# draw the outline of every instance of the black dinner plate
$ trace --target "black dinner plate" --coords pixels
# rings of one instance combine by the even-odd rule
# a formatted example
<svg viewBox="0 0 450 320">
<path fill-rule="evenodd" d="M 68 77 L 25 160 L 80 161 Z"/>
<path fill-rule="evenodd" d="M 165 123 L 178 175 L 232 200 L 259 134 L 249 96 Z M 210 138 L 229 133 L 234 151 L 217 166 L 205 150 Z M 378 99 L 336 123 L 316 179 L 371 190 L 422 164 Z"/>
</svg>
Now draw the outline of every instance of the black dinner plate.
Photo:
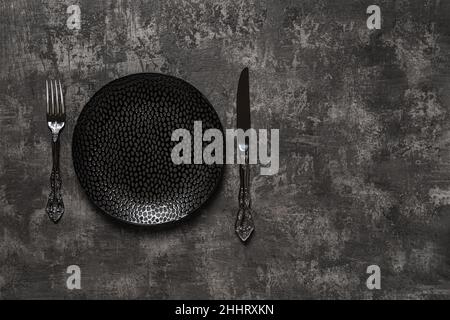
<svg viewBox="0 0 450 320">
<path fill-rule="evenodd" d="M 174 164 L 171 157 L 172 148 L 179 142 L 170 140 L 174 129 L 183 128 L 189 130 L 192 136 L 191 146 L 194 142 L 194 121 L 202 121 L 203 133 L 206 129 L 217 128 L 223 133 L 223 129 L 217 113 L 205 97 L 195 88 L 187 82 L 175 77 L 156 73 L 142 73 L 127 76 L 110 82 L 99 90 L 84 107 L 77 121 L 74 131 L 72 145 L 72 154 L 75 171 L 82 187 L 90 199 L 104 212 L 124 222 L 141 225 L 157 225 L 178 220 L 192 213 L 208 200 L 216 188 L 222 176 L 223 164 Z"/>
</svg>

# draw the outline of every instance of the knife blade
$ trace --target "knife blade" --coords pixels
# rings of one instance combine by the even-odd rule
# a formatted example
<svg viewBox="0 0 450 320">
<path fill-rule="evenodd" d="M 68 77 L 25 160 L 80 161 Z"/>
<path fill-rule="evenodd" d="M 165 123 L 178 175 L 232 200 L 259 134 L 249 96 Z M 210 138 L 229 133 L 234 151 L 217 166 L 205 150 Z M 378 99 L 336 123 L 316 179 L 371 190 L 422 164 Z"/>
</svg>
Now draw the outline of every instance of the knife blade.
<svg viewBox="0 0 450 320">
<path fill-rule="evenodd" d="M 236 108 L 237 106 L 237 128 L 245 131 L 251 127 L 250 110 L 249 82 L 249 72 L 248 68 L 244 68 L 241 73 L 238 84 L 237 97 Z"/>
</svg>

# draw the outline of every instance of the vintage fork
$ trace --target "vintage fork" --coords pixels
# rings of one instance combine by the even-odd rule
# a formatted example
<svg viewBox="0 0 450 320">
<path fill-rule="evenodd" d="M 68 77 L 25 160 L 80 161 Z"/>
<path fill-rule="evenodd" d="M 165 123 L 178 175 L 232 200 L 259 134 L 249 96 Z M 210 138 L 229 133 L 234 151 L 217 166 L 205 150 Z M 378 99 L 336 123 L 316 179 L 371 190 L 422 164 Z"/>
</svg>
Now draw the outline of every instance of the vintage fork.
<svg viewBox="0 0 450 320">
<path fill-rule="evenodd" d="M 48 128 L 50 129 L 52 138 L 52 158 L 53 164 L 50 179 L 50 186 L 51 188 L 46 208 L 46 212 L 51 220 L 56 223 L 60 220 L 65 210 L 61 190 L 62 181 L 61 179 L 59 165 L 60 143 L 60 134 L 65 124 L 65 108 L 61 81 L 51 80 L 46 82 L 46 97 L 47 107 L 46 111 Z"/>
</svg>

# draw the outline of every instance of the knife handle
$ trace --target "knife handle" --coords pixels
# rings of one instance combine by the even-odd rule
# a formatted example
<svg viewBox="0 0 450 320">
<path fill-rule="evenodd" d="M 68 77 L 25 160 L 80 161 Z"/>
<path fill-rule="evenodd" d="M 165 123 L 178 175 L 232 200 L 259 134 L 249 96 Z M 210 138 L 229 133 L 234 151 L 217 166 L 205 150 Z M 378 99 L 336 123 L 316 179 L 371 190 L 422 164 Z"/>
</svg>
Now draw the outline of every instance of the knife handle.
<svg viewBox="0 0 450 320">
<path fill-rule="evenodd" d="M 240 164 L 239 169 L 240 178 L 239 201 L 239 208 L 238 212 L 235 226 L 235 230 L 238 236 L 243 242 L 247 241 L 254 230 L 253 213 L 254 213 L 251 207 L 250 182 L 250 167 L 248 163 L 248 151 L 246 151 L 245 160 L 245 164 Z"/>
</svg>

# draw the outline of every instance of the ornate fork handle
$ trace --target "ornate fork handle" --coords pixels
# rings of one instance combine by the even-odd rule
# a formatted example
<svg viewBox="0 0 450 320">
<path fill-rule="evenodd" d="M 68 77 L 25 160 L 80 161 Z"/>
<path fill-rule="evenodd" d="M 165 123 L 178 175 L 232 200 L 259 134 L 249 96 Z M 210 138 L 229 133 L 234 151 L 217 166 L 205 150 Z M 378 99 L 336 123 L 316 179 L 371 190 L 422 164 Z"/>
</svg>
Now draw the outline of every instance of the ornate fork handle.
<svg viewBox="0 0 450 320">
<path fill-rule="evenodd" d="M 239 202 L 239 208 L 236 222 L 235 226 L 235 230 L 239 237 L 243 242 L 247 241 L 254 230 L 253 213 L 254 213 L 251 207 L 250 182 L 250 167 L 248 163 L 248 154 L 246 154 L 245 159 L 245 164 L 241 164 L 239 168 L 240 179 Z"/>
<path fill-rule="evenodd" d="M 59 164 L 59 158 L 60 146 L 59 133 L 57 136 L 53 135 L 52 144 L 52 153 L 53 163 L 52 170 L 50 178 L 50 186 L 51 188 L 46 208 L 46 211 L 50 219 L 56 224 L 61 218 L 65 210 L 61 192 L 62 180 L 60 175 Z"/>
</svg>

